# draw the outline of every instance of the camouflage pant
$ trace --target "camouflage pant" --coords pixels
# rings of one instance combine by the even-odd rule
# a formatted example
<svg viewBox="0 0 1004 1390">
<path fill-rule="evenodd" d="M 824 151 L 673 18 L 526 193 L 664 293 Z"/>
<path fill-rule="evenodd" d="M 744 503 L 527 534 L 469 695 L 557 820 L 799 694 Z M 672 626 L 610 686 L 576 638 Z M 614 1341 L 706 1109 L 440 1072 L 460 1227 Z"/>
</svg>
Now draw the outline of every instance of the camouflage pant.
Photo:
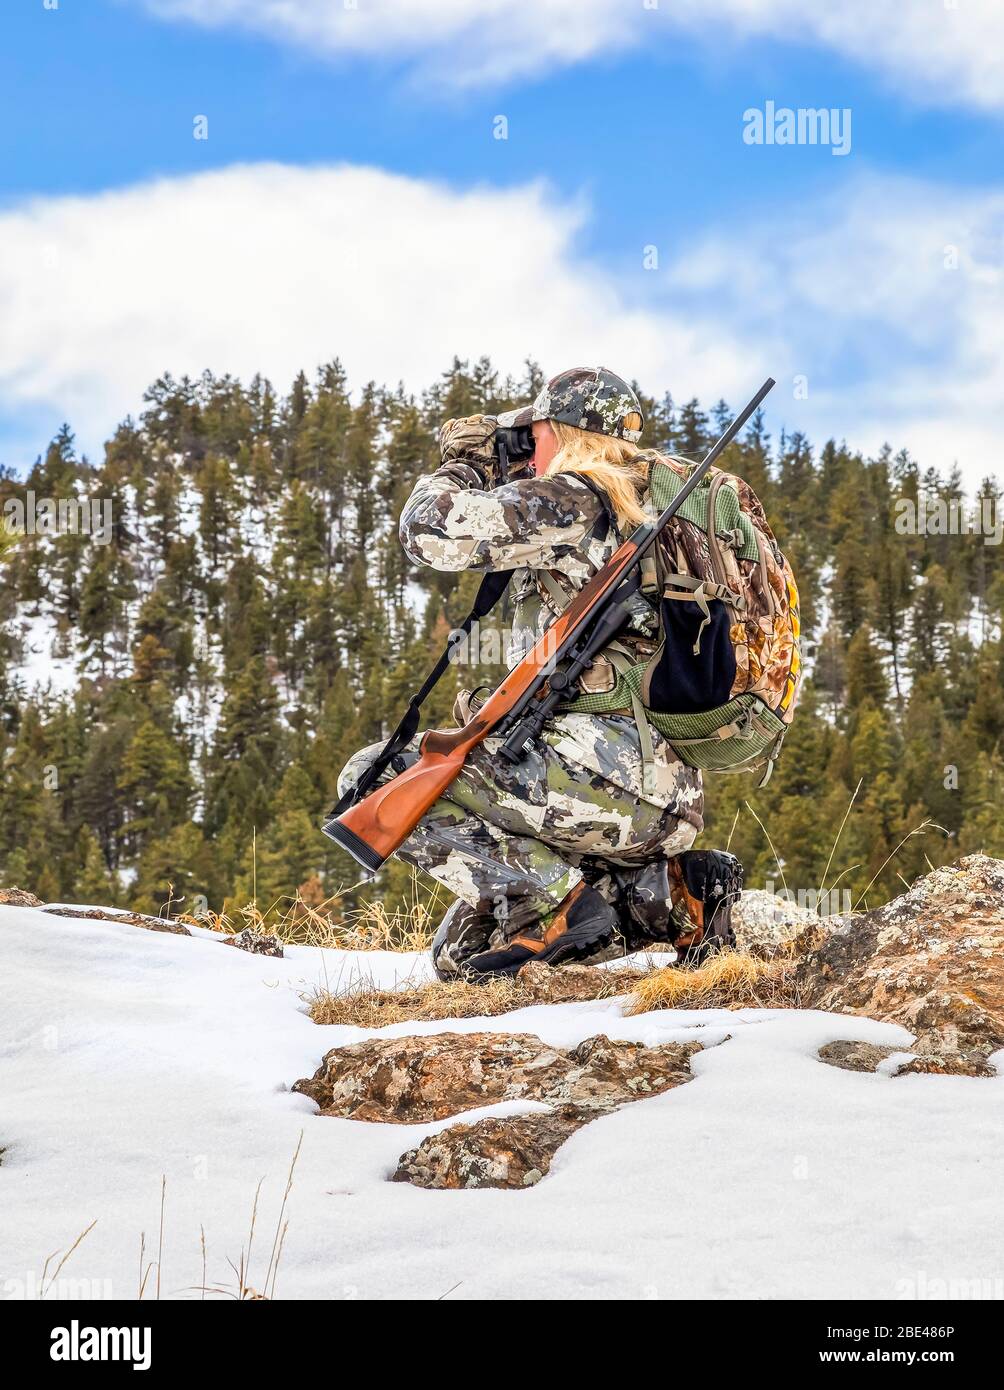
<svg viewBox="0 0 1004 1390">
<path fill-rule="evenodd" d="M 464 959 L 488 947 L 496 947 L 550 916 L 564 897 L 585 875 L 598 887 L 603 865 L 636 866 L 685 851 L 693 844 L 699 828 L 673 809 L 656 806 L 566 758 L 542 741 L 515 767 L 497 757 L 498 740 L 489 738 L 475 750 L 445 796 L 438 800 L 397 852 L 402 859 L 428 873 L 460 900 L 449 908 L 432 949 L 440 973 L 454 972 Z M 339 777 L 340 790 L 354 782 L 383 746 L 377 743 L 354 754 Z M 419 738 L 400 758 L 397 771 L 415 760 Z"/>
</svg>

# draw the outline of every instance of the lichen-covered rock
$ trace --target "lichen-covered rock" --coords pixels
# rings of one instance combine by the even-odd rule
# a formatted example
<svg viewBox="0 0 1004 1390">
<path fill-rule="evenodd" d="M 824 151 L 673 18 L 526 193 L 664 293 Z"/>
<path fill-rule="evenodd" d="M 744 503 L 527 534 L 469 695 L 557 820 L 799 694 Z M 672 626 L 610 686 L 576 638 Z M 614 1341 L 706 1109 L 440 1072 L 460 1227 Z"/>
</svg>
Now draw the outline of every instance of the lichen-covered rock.
<svg viewBox="0 0 1004 1390">
<path fill-rule="evenodd" d="M 736 936 L 736 950 L 760 956 L 771 956 L 791 942 L 808 927 L 818 925 L 820 920 L 815 912 L 788 899 L 762 890 L 744 890 L 732 913 L 732 923 Z"/>
<path fill-rule="evenodd" d="M 898 1073 L 927 1072 L 984 1076 L 993 1073 L 987 1056 L 1004 1046 L 1004 862 L 976 854 L 927 874 L 893 902 L 844 922 L 834 919 L 833 929 L 826 934 L 810 933 L 795 946 L 803 948 L 793 978 L 803 1006 L 836 1012 L 859 1014 L 905 1026 L 916 1036 L 909 1049 L 916 1056 Z"/>
<path fill-rule="evenodd" d="M 313 1078 L 297 1081 L 292 1089 L 314 1098 L 322 1114 L 374 1121 L 413 1123 L 439 1119 L 506 1100 L 531 1099 L 593 1111 L 609 1110 L 624 1102 L 655 1093 L 689 1079 L 689 1058 L 700 1044 L 668 1044 L 655 1049 L 595 1036 L 568 1050 L 550 1046 L 534 1035 L 480 1033 L 373 1039 L 329 1051 Z"/>
<path fill-rule="evenodd" d="M 554 1153 L 574 1129 L 629 1102 L 667 1090 L 690 1079 L 689 1061 L 701 1044 L 667 1044 L 652 1048 L 596 1036 L 568 1050 L 550 1046 L 536 1036 L 475 1033 L 426 1037 L 378 1038 L 330 1051 L 313 1079 L 299 1081 L 291 1088 L 316 1100 L 323 1114 L 363 1120 L 413 1123 L 443 1118 L 505 1100 L 527 1099 L 550 1104 L 553 1109 L 524 1116 L 490 1118 L 451 1126 L 403 1155 L 394 1178 L 425 1187 L 527 1187 L 546 1173 Z"/>
<path fill-rule="evenodd" d="M 690 1080 L 690 1058 L 703 1047 L 700 1043 L 672 1043 L 650 1048 L 631 1042 L 614 1042 L 601 1034 L 587 1039 L 565 1054 L 567 1068 L 563 1074 L 550 1080 L 534 1098 L 564 1105 L 573 1105 L 584 1111 L 604 1112 L 632 1100 L 655 1094 Z"/>
<path fill-rule="evenodd" d="M 410 1123 L 441 1119 L 471 1109 L 537 1092 L 564 1069 L 561 1052 L 530 1035 L 474 1033 L 394 1038 L 375 1038 L 329 1051 L 312 1079 L 297 1081 L 292 1089 L 312 1097 L 324 1114 L 365 1120 Z"/>
<path fill-rule="evenodd" d="M 825 1045 L 819 1049 L 819 1058 L 826 1063 L 844 1069 L 865 1072 L 875 1072 L 881 1064 L 894 1055 L 904 1053 L 904 1049 L 877 1045 L 861 1041 L 839 1040 Z M 897 1069 L 897 1075 L 902 1068 L 902 1064 Z"/>
<path fill-rule="evenodd" d="M 245 928 L 240 931 L 224 939 L 224 944 L 252 953 L 282 958 L 284 954 L 283 946 L 279 938 L 274 935 L 256 932 L 249 928 Z"/>
<path fill-rule="evenodd" d="M 563 1110 L 504 1118 L 485 1118 L 470 1124 L 458 1124 L 423 1141 L 418 1147 L 403 1154 L 392 1177 L 393 1181 L 406 1181 L 423 1188 L 449 1189 L 494 1187 L 519 1189 L 535 1185 L 548 1171 L 554 1154 L 567 1138 L 591 1118 L 591 1114 L 568 1107 Z"/>
<path fill-rule="evenodd" d="M 30 892 L 16 887 L 6 889 L 0 889 L 0 904 L 21 907 L 43 907 L 42 901 Z"/>
<path fill-rule="evenodd" d="M 192 935 L 187 927 L 176 921 L 138 913 L 116 912 L 99 908 L 43 907 L 44 911 L 53 915 L 77 919 L 93 919 L 134 926 L 157 932 L 185 935 Z"/>
</svg>

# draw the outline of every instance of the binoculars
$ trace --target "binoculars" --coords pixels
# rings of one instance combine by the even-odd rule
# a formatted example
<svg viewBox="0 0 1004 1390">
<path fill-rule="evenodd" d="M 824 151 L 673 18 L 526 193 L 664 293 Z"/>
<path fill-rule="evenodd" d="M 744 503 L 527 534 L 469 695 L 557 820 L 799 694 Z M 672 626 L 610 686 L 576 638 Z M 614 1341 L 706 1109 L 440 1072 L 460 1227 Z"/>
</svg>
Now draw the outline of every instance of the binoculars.
<svg viewBox="0 0 1004 1390">
<path fill-rule="evenodd" d="M 500 483 L 508 481 L 510 477 L 510 465 L 528 462 L 534 456 L 535 444 L 531 425 L 497 427 L 494 439 L 494 450 L 497 462 L 497 476 Z"/>
</svg>

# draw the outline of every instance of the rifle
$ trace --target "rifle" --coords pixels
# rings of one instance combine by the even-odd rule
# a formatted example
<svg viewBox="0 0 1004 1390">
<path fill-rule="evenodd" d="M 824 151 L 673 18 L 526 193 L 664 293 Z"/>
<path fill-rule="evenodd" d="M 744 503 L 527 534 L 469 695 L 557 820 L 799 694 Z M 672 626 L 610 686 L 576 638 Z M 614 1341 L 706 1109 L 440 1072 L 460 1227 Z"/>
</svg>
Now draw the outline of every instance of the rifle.
<svg viewBox="0 0 1004 1390">
<path fill-rule="evenodd" d="M 640 524 L 551 624 L 532 649 L 507 675 L 465 726 L 456 730 L 429 730 L 422 739 L 417 762 L 370 791 L 376 778 L 369 774 L 341 798 L 323 827 L 324 833 L 373 873 L 394 853 L 459 774 L 469 753 L 491 734 L 504 736 L 498 755 L 512 764 L 520 762 L 551 716 L 592 661 L 622 629 L 629 616 L 629 602 L 640 583 L 639 564 L 662 531 L 776 383 L 769 377 L 696 467 L 671 503 L 654 522 Z M 408 715 L 377 761 L 382 773 L 390 761 L 389 749 L 399 750 Z M 409 709 L 417 721 L 417 705 L 437 675 L 435 671 Z M 445 668 L 446 656 L 435 669 Z"/>
</svg>

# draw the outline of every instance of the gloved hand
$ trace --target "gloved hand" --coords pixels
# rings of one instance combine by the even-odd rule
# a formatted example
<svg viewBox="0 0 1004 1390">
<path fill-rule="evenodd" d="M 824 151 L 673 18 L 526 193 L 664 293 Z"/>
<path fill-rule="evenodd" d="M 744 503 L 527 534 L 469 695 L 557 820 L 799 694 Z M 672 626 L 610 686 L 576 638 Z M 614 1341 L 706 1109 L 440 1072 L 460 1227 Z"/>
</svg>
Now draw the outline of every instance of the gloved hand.
<svg viewBox="0 0 1004 1390">
<path fill-rule="evenodd" d="M 494 451 L 494 440 L 497 421 L 494 415 L 473 415 L 473 416 L 447 420 L 440 429 L 439 442 L 443 465 L 447 468 L 454 464 L 463 464 L 475 470 L 480 476 L 482 486 L 490 488 L 496 485 L 495 470 L 497 462 Z"/>
<path fill-rule="evenodd" d="M 463 689 L 458 691 L 451 714 L 457 728 L 462 728 L 471 720 L 481 707 L 485 698 L 485 687 L 480 687 L 474 691 Z"/>
</svg>

